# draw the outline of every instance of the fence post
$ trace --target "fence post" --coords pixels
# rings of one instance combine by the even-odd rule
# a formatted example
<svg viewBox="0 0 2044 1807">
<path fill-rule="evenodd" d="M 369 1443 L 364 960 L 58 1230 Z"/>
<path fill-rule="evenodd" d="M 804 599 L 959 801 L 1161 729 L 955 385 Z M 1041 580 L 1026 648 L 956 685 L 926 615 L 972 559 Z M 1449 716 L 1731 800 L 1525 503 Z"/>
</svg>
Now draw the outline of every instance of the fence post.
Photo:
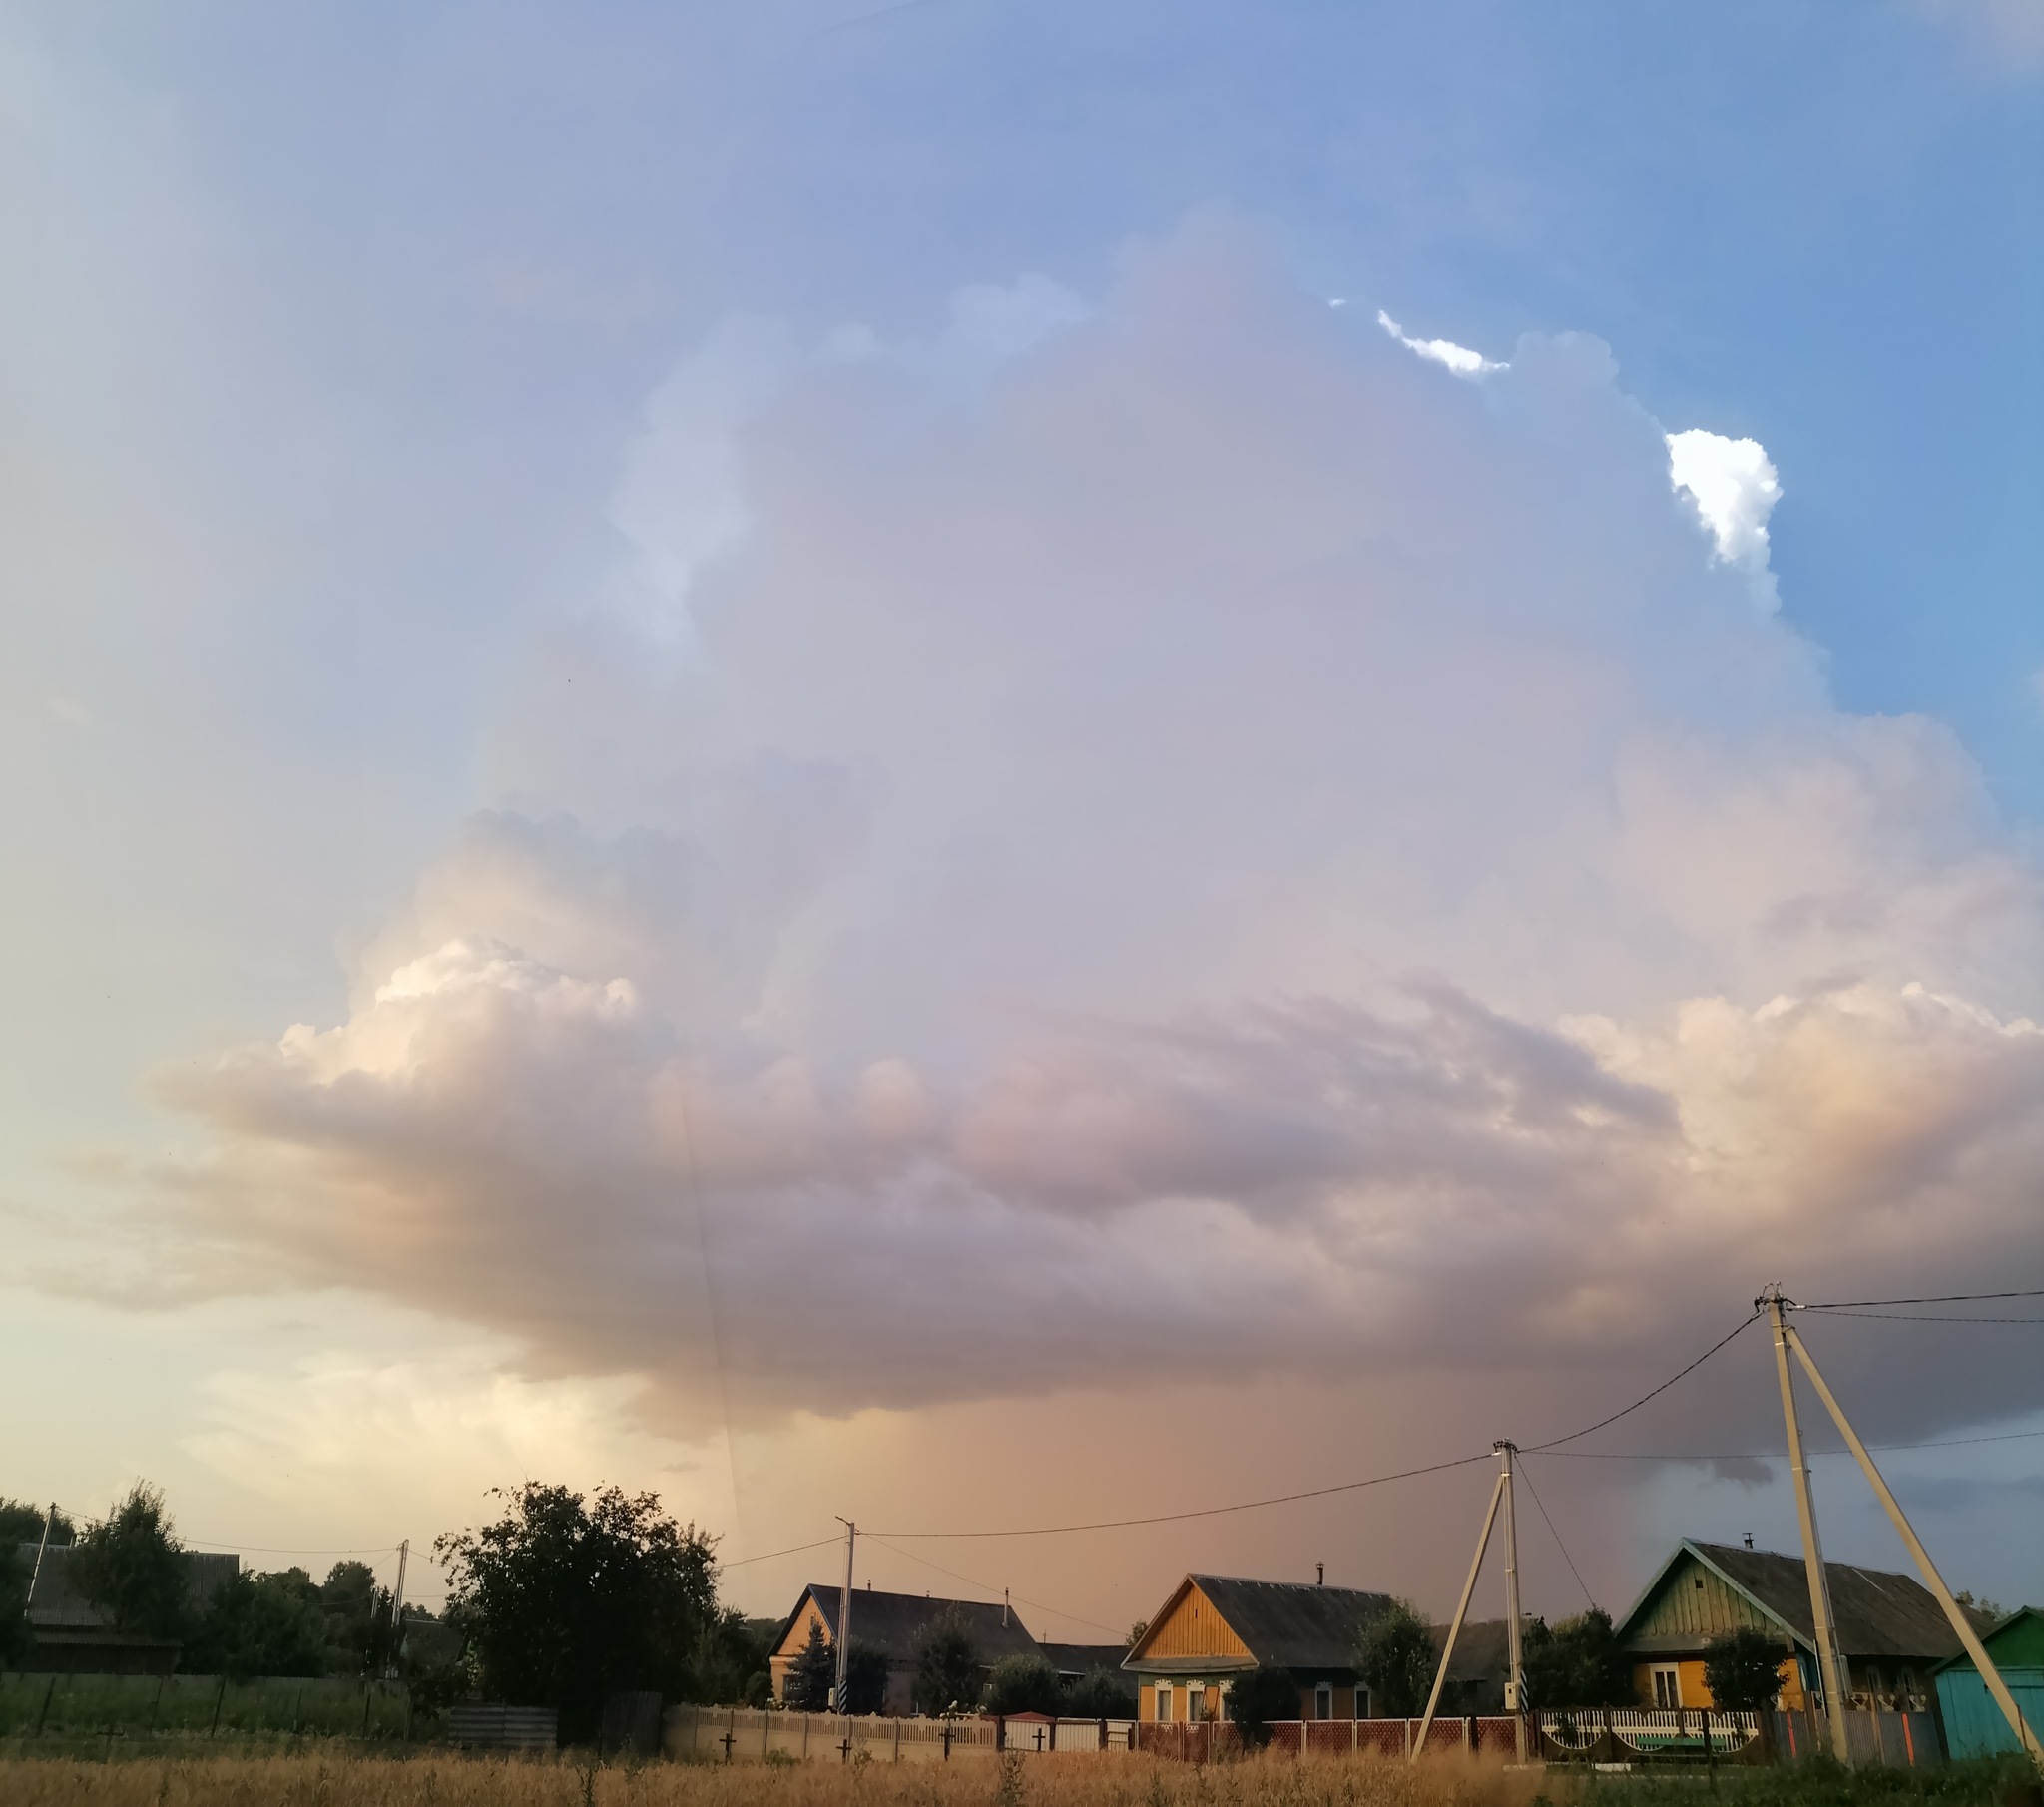
<svg viewBox="0 0 2044 1807">
<path fill-rule="evenodd" d="M 1717 1759 L 1712 1724 L 1711 1710 L 1707 1707 L 1702 1710 L 1703 1735 L 1711 1784 L 1715 1788 L 1717 1780 Z"/>
<path fill-rule="evenodd" d="M 215 1709 L 209 1731 L 209 1740 L 216 1735 L 221 1715 L 228 1678 L 224 1672 L 217 1695 Z"/>
</svg>

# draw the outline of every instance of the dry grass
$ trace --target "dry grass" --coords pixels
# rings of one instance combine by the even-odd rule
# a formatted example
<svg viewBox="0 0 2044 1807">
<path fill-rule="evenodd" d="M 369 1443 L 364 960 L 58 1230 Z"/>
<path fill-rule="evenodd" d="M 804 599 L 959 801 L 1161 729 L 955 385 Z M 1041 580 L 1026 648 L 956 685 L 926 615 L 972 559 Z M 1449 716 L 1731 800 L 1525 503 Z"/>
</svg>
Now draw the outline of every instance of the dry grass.
<svg viewBox="0 0 2044 1807">
<path fill-rule="evenodd" d="M 1309 1760 L 1268 1757 L 1202 1768 L 1124 1755 L 962 1761 L 929 1765 L 836 1764 L 722 1766 L 668 1763 L 582 1767 L 569 1756 L 557 1762 L 517 1762 L 440 1754 L 397 1759 L 306 1756 L 90 1761 L 21 1760 L 0 1764 L 0 1799 L 9 1807 L 1529 1807 L 1544 1779 L 1497 1764 L 1439 1759 L 1417 1769 L 1371 1757 Z M 1545 1779 L 1547 1800 L 1572 1792 Z"/>
</svg>

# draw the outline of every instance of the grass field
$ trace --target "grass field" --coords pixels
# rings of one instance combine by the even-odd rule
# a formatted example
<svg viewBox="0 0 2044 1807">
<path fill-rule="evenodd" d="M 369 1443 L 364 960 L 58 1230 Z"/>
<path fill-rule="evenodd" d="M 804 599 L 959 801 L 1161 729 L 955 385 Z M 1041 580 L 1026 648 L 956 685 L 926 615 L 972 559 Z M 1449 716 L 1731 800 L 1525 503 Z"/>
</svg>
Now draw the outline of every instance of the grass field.
<svg viewBox="0 0 2044 1807">
<path fill-rule="evenodd" d="M 1415 1768 L 1371 1758 L 1311 1760 L 1265 1758 L 1198 1767 L 1119 1755 L 990 1760 L 944 1765 L 834 1765 L 598 1764 L 567 1753 L 552 1761 L 513 1761 L 437 1753 L 401 1759 L 313 1750 L 298 1754 L 132 1758 L 108 1761 L 31 1757 L 0 1761 L 0 1800 L 7 1807 L 1666 1807 L 1710 1801 L 1729 1807 L 2025 1807 L 2021 1766 L 1962 1765 L 1926 1772 L 1877 1771 L 1856 1776 L 1818 1768 L 1727 1773 L 1714 1788 L 1703 1776 L 1595 1777 L 1442 1758 Z"/>
</svg>

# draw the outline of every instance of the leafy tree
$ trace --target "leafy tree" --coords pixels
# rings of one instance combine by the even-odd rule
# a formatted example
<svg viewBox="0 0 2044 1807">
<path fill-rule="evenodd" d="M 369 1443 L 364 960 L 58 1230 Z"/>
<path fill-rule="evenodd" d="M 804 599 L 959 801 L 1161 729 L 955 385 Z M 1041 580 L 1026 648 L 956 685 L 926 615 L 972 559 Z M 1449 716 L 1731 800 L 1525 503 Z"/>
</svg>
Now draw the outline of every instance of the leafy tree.
<svg viewBox="0 0 2044 1807">
<path fill-rule="evenodd" d="M 30 1503 L 0 1496 L 0 1549 L 22 1544 L 39 1544 L 42 1538 L 45 1514 L 42 1509 Z M 73 1524 L 61 1511 L 57 1511 L 52 1519 L 50 1540 L 51 1544 L 70 1544 L 75 1536 Z"/>
<path fill-rule="evenodd" d="M 974 1706 L 980 1697 L 985 1671 L 970 1625 L 954 1607 L 947 1607 L 921 1627 L 915 1641 L 916 1664 L 913 1691 L 917 1710 L 931 1715 Z"/>
<path fill-rule="evenodd" d="M 1633 1706 L 1635 1700 L 1630 1661 L 1618 1642 L 1610 1615 L 1595 1606 L 1586 1613 L 1562 1620 L 1551 1629 L 1537 1616 L 1529 1623 L 1524 1636 L 1525 1677 L 1531 1706 L 1550 1710 Z"/>
<path fill-rule="evenodd" d="M 1137 1700 L 1133 1689 L 1121 1675 L 1104 1668 L 1095 1668 L 1085 1676 L 1074 1679 L 1068 1690 L 1063 1711 L 1074 1717 L 1120 1719 L 1134 1719 L 1137 1713 Z"/>
<path fill-rule="evenodd" d="M 1999 1602 L 1983 1595 L 1978 1596 L 1970 1589 L 1960 1589 L 1952 1596 L 1957 1603 L 1985 1615 L 1991 1620 L 1998 1620 L 2006 1616 L 2009 1609 Z"/>
<path fill-rule="evenodd" d="M 0 1666 L 13 1666 L 26 1657 L 31 1641 L 26 1615 L 30 1576 L 29 1566 L 20 1559 L 14 1542 L 0 1543 Z"/>
<path fill-rule="evenodd" d="M 138 1480 L 126 1498 L 115 1505 L 107 1518 L 75 1539 L 69 1567 L 72 1583 L 87 1600 L 107 1613 L 118 1628 L 142 1636 L 179 1637 L 187 1627 L 189 1612 L 187 1567 L 161 1492 Z"/>
<path fill-rule="evenodd" d="M 824 1638 L 821 1625 L 811 1620 L 807 1642 L 791 1663 L 784 1682 L 783 1697 L 785 1705 L 794 1711 L 821 1712 L 829 1709 L 835 1666 L 834 1652 Z"/>
<path fill-rule="evenodd" d="M 1300 1690 L 1288 1670 L 1259 1667 L 1235 1675 L 1225 1697 L 1227 1713 L 1238 1728 L 1246 1749 L 1262 1749 L 1270 1741 L 1272 1724 L 1298 1718 L 1300 1711 Z"/>
<path fill-rule="evenodd" d="M 372 1568 L 358 1561 L 348 1560 L 333 1565 L 316 1592 L 329 1624 L 328 1640 L 338 1653 L 334 1671 L 373 1675 L 382 1671 L 395 1657 L 390 1592 L 377 1583 Z"/>
<path fill-rule="evenodd" d="M 721 1704 L 763 1705 L 771 1695 L 770 1656 L 779 1620 L 747 1618 L 735 1608 L 727 1608 L 706 1626 L 692 1664 L 698 1691 L 703 1699 Z"/>
<path fill-rule="evenodd" d="M 887 1658 L 882 1650 L 854 1636 L 847 1646 L 845 1683 L 847 1698 L 844 1709 L 851 1714 L 863 1715 L 881 1713 L 885 1707 L 888 1681 Z"/>
<path fill-rule="evenodd" d="M 1422 1712 L 1431 1690 L 1438 1659 L 1428 1622 L 1409 1600 L 1396 1599 L 1363 1626 L 1354 1655 L 1354 1666 L 1370 1689 L 1373 1712 L 1386 1717 L 1412 1717 Z"/>
<path fill-rule="evenodd" d="M 556 1707 L 564 1740 L 584 1743 L 597 1733 L 604 1699 L 615 1689 L 647 1688 L 679 1700 L 699 1697 L 695 1662 L 705 1631 L 717 1618 L 715 1536 L 673 1523 L 652 1493 L 630 1496 L 614 1486 L 601 1489 L 589 1500 L 565 1487 L 529 1482 L 511 1494 L 497 1490 L 507 1509 L 497 1523 L 436 1538 L 435 1551 L 450 1571 L 449 1619 L 462 1629 L 485 1692 L 510 1703 Z"/>
<path fill-rule="evenodd" d="M 221 1673 L 237 1680 L 258 1675 L 317 1677 L 346 1666 L 349 1654 L 334 1642 L 333 1626 L 318 1587 L 303 1569 L 293 1568 L 277 1573 L 239 1576 L 213 1593 L 205 1616 L 185 1650 L 186 1666 L 201 1673 Z"/>
<path fill-rule="evenodd" d="M 1064 1703 L 1062 1686 L 1055 1666 L 1040 1654 L 1017 1652 L 1001 1658 L 993 1667 L 985 1695 L 986 1710 L 1002 1715 L 1029 1712 L 1056 1715 Z"/>
<path fill-rule="evenodd" d="M 1783 1686 L 1779 1668 L 1785 1653 L 1781 1644 L 1756 1627 L 1744 1626 L 1711 1641 L 1705 1648 L 1705 1680 L 1715 1706 L 1730 1711 L 1751 1711 L 1772 1708 Z"/>
</svg>

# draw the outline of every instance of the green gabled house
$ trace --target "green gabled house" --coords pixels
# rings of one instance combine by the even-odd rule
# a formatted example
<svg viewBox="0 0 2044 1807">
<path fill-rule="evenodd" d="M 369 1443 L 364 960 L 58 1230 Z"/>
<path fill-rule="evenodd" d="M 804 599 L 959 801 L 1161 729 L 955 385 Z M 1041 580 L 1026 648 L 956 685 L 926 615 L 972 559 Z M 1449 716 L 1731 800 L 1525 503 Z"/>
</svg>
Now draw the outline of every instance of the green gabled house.
<svg viewBox="0 0 2044 1807">
<path fill-rule="evenodd" d="M 1954 1758 L 2018 1751 L 2021 1746 L 1970 1655 L 1962 1653 L 1939 1663 L 1933 1672 L 1948 1746 Z M 1984 1647 L 2031 1729 L 2044 1736 L 2044 1611 L 2026 1606 L 2006 1615 L 1980 1634 Z"/>
</svg>

